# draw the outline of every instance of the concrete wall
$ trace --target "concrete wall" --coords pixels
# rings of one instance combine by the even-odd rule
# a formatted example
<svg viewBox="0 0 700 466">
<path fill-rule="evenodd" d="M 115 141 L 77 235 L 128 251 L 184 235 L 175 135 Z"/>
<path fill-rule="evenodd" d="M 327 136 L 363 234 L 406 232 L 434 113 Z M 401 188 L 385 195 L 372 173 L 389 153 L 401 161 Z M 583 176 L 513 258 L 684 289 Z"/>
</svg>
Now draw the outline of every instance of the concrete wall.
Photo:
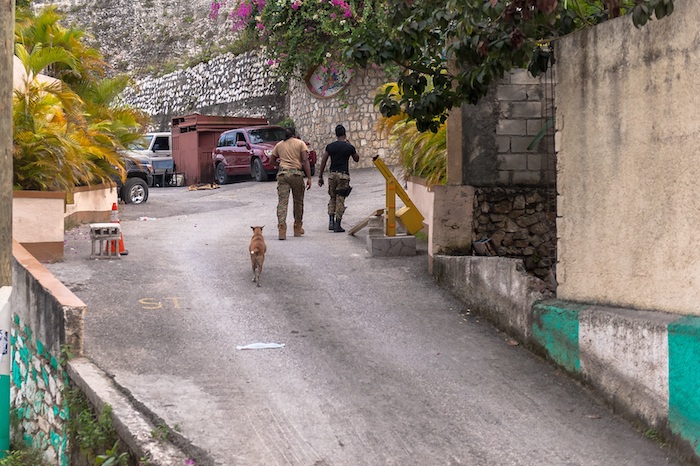
<svg viewBox="0 0 700 466">
<path fill-rule="evenodd" d="M 697 459 L 700 454 L 700 387 L 697 383 L 697 375 L 700 371 L 700 317 L 593 305 L 554 300 L 542 281 L 526 273 L 520 260 L 496 257 L 455 256 L 435 255 L 433 273 L 437 282 L 460 299 L 470 311 L 483 316 L 527 347 L 544 356 L 593 389 L 615 410 L 644 430 L 654 429 L 662 439 L 672 444 L 684 457 Z"/>
<path fill-rule="evenodd" d="M 374 97 L 380 86 L 387 81 L 383 72 L 377 69 L 358 70 L 348 85 L 341 93 L 329 98 L 318 98 L 308 91 L 305 83 L 297 82 L 291 83 L 288 99 L 289 116 L 293 119 L 300 135 L 317 153 L 320 159 L 326 145 L 336 140 L 334 129 L 337 124 L 342 124 L 346 127 L 348 139 L 357 149 L 360 159 L 358 163 L 350 162 L 351 167 L 364 168 L 373 166 L 372 158 L 377 154 L 389 165 L 398 163 L 398 153 L 392 149 L 387 139 L 380 138 L 374 130 L 374 125 L 381 114 L 373 105 Z"/>
<path fill-rule="evenodd" d="M 700 315 L 700 204 L 697 187 L 700 174 L 698 135 L 700 131 L 700 80 L 700 55 L 697 51 L 700 40 L 700 3 L 694 0 L 677 0 L 674 14 L 660 21 L 654 21 L 637 30 L 629 18 L 622 18 L 570 35 L 557 42 L 557 110 L 558 190 L 558 299 Z"/>
<path fill-rule="evenodd" d="M 493 323 L 522 341 L 529 341 L 531 334 L 532 314 L 532 306 L 538 301 L 552 296 L 542 281 L 528 274 L 523 267 L 521 260 L 500 257 L 454 256 L 436 255 L 433 264 L 433 274 L 438 283 L 460 299 L 471 310 L 487 317 Z"/>
<path fill-rule="evenodd" d="M 419 211 L 424 217 L 424 231 L 428 237 L 429 271 L 433 272 L 433 261 L 436 254 L 451 254 L 464 255 L 470 253 L 473 239 L 472 228 L 474 188 L 470 186 L 444 186 L 436 185 L 428 188 L 422 178 L 410 177 L 407 183 L 406 193 Z"/>
<path fill-rule="evenodd" d="M 67 428 L 70 417 L 80 413 L 71 413 L 63 392 L 67 389 L 79 389 L 89 400 L 97 414 L 108 404 L 111 408 L 112 423 L 118 436 L 134 458 L 149 458 L 149 464 L 161 466 L 191 462 L 190 456 L 171 443 L 151 435 L 156 427 L 146 414 L 137 410 L 123 390 L 112 379 L 83 356 L 83 336 L 86 305 L 61 283 L 20 244 L 14 240 L 13 246 L 12 281 L 13 285 L 9 303 L 12 320 L 10 341 L 12 354 L 10 385 L 11 414 L 18 422 L 12 425 L 11 437 L 42 451 L 47 464 L 66 466 L 77 463 L 70 461 L 80 455 L 75 445 L 70 445 Z M 62 349 L 67 349 L 73 357 L 69 362 L 62 358 Z"/>
<path fill-rule="evenodd" d="M 70 224 L 109 221 L 112 205 L 117 202 L 117 188 L 109 184 L 89 187 L 78 187 L 69 196 L 64 192 L 13 191 L 13 238 L 20 243 L 38 260 L 43 262 L 63 260 L 64 252 L 64 236 L 65 226 Z M 71 202 L 66 202 L 67 196 Z"/>
<path fill-rule="evenodd" d="M 109 221 L 112 205 L 118 202 L 118 198 L 116 185 L 102 185 L 104 186 L 86 187 L 79 187 L 75 188 L 72 194 L 72 202 L 68 202 L 65 207 L 64 220 L 65 225 L 86 223 L 105 222 Z"/>
<path fill-rule="evenodd" d="M 19 242 L 40 260 L 46 261 L 63 260 L 65 192 L 13 191 L 13 220 L 12 224 L 13 238 Z"/>
<path fill-rule="evenodd" d="M 60 364 L 62 350 L 67 344 L 74 355 L 81 355 L 83 348 L 83 322 L 86 306 L 60 282 L 24 248 L 17 241 L 13 242 L 12 293 L 10 301 L 13 323 L 11 331 L 12 358 L 10 398 L 12 410 L 19 422 L 12 433 L 13 437 L 21 437 L 27 444 L 44 451 L 46 458 L 53 464 L 64 466 L 69 464 L 69 448 L 66 427 L 69 416 L 68 407 L 63 395 L 68 379 L 64 367 Z"/>
<path fill-rule="evenodd" d="M 450 157 L 462 157 L 463 182 L 475 187 L 506 186 L 552 186 L 556 180 L 554 149 L 549 138 L 544 138 L 531 149 L 527 149 L 540 130 L 553 115 L 553 104 L 551 98 L 553 87 L 550 73 L 534 79 L 524 70 L 515 70 L 505 76 L 503 80 L 493 85 L 488 94 L 476 105 L 463 105 L 456 117 L 462 119 L 462 141 L 461 154 L 450 154 Z"/>
</svg>

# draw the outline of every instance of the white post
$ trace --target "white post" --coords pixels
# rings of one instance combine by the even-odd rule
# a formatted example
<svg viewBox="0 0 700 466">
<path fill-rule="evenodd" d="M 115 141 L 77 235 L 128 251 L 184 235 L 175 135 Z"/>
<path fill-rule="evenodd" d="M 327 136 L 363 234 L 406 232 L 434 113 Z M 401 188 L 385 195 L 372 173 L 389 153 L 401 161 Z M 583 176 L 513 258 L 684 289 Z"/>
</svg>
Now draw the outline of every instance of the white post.
<svg viewBox="0 0 700 466">
<path fill-rule="evenodd" d="M 10 393 L 11 349 L 10 341 L 11 323 L 10 294 L 11 296 L 12 286 L 4 286 L 0 288 L 0 458 L 5 456 L 6 452 L 10 450 Z"/>
</svg>

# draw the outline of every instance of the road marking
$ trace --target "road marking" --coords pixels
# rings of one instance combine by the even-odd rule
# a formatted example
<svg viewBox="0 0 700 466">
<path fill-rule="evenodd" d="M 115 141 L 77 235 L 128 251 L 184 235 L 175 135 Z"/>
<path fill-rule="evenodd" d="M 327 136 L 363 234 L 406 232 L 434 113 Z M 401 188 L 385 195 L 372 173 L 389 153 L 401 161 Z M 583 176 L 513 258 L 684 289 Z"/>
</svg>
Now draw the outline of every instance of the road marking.
<svg viewBox="0 0 700 466">
<path fill-rule="evenodd" d="M 167 307 L 175 309 L 181 309 L 181 297 L 165 297 L 160 299 L 156 298 L 142 298 L 138 300 L 139 303 L 144 310 L 153 310 L 162 309 L 167 306 Z M 165 306 L 163 305 L 165 300 Z"/>
</svg>

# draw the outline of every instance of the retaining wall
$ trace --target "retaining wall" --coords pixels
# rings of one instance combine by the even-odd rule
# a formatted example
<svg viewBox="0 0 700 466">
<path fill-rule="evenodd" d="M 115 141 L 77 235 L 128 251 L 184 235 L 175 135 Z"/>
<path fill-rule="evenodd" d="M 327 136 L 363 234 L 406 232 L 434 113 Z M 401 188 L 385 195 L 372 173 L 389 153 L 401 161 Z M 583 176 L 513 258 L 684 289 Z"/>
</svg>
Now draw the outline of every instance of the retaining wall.
<svg viewBox="0 0 700 466">
<path fill-rule="evenodd" d="M 539 278 L 553 282 L 552 266 L 556 263 L 556 193 L 553 189 L 524 187 L 519 189 L 497 188 L 477 188 L 474 199 L 473 240 L 489 238 L 496 254 L 505 257 L 519 257 L 523 258 L 525 268 Z"/>
<path fill-rule="evenodd" d="M 62 350 L 67 346 L 74 355 L 81 355 L 83 348 L 83 320 L 86 306 L 27 251 L 18 242 L 13 241 L 13 289 L 10 301 L 13 323 L 11 334 L 12 359 L 10 396 L 12 412 L 17 416 L 18 424 L 12 433 L 13 437 L 22 437 L 25 443 L 44 452 L 45 458 L 53 464 L 68 466 L 70 455 L 66 428 L 69 415 L 67 404 L 62 392 L 68 386 L 68 376 L 61 362 Z"/>
<path fill-rule="evenodd" d="M 310 93 L 304 82 L 291 82 L 288 99 L 289 116 L 294 120 L 302 138 L 321 156 L 327 145 L 336 140 L 335 131 L 336 125 L 341 124 L 346 127 L 348 140 L 354 145 L 360 157 L 360 162 L 350 161 L 350 167 L 365 168 L 373 166 L 372 158 L 378 154 L 389 166 L 399 162 L 398 154 L 386 138 L 381 138 L 373 128 L 381 114 L 373 105 L 374 97 L 380 86 L 386 82 L 386 75 L 379 69 L 357 70 L 345 89 L 333 97 L 321 98 Z"/>
<path fill-rule="evenodd" d="M 152 118 L 155 125 L 154 130 L 169 131 L 172 117 L 186 115 L 196 112 L 207 115 L 267 118 L 273 124 L 287 117 L 282 82 L 272 76 L 270 65 L 256 53 L 250 52 L 241 55 L 223 54 L 205 63 L 154 78 L 150 77 L 137 80 L 135 85 L 125 91 L 121 97 L 124 102 L 148 113 Z"/>
</svg>

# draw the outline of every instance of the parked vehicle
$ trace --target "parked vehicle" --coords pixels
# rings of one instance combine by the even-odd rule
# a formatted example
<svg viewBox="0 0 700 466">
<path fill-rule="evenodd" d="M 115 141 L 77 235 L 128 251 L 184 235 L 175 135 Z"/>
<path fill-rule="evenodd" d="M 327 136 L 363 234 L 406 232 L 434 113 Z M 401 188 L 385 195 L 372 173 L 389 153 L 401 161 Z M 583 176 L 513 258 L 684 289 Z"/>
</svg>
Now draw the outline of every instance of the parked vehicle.
<svg viewBox="0 0 700 466">
<path fill-rule="evenodd" d="M 271 164 L 272 150 L 276 144 L 284 139 L 285 131 L 282 126 L 265 126 L 245 127 L 229 130 L 222 133 L 212 154 L 215 178 L 218 184 L 226 184 L 232 176 L 249 174 L 257 181 L 265 181 L 269 178 L 276 176 L 277 168 Z M 317 157 L 315 151 L 309 149 L 309 158 L 311 173 L 314 176 Z"/>
<path fill-rule="evenodd" d="M 124 156 L 127 179 L 123 182 L 118 176 L 116 181 L 118 188 L 118 197 L 128 204 L 140 204 L 147 201 L 149 193 L 149 186 L 153 186 L 153 168 L 147 160 L 140 160 L 131 156 Z"/>
<path fill-rule="evenodd" d="M 140 140 L 137 145 L 128 151 L 128 155 L 143 161 L 147 161 L 152 166 L 154 175 L 151 179 L 149 186 L 153 186 L 154 182 L 162 187 L 165 183 L 165 176 L 174 174 L 174 164 L 172 156 L 172 138 L 170 132 L 151 132 L 144 135 Z"/>
</svg>

